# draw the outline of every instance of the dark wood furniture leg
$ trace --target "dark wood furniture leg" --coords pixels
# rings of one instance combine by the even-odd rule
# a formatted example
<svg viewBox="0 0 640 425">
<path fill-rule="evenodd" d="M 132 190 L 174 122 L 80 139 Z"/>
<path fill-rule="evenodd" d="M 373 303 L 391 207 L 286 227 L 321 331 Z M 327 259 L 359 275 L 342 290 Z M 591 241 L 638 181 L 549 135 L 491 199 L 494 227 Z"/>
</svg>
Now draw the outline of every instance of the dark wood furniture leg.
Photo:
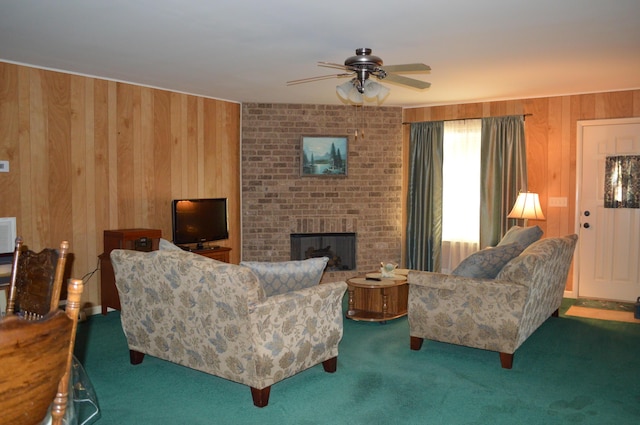
<svg viewBox="0 0 640 425">
<path fill-rule="evenodd" d="M 270 391 L 271 385 L 262 389 L 258 389 L 250 386 L 253 402 L 254 405 L 261 408 L 267 406 L 269 401 Z M 329 359 L 322 362 L 325 372 L 332 373 L 336 372 L 337 368 L 337 356 Z"/>
<path fill-rule="evenodd" d="M 129 350 L 130 352 L 130 363 L 134 365 L 136 365 L 142 363 L 145 354 L 134 350 Z"/>
<path fill-rule="evenodd" d="M 337 368 L 337 357 L 334 357 L 329 359 L 322 362 L 325 372 L 332 373 L 336 372 Z"/>
<path fill-rule="evenodd" d="M 416 350 L 416 351 L 421 349 L 424 339 L 419 337 L 411 336 L 410 339 L 410 346 L 411 350 Z"/>
<path fill-rule="evenodd" d="M 512 369 L 513 359 L 514 354 L 513 353 L 511 354 L 500 352 L 500 359 L 502 368 L 507 369 Z"/>
<path fill-rule="evenodd" d="M 262 389 L 257 389 L 251 386 L 251 392 L 254 405 L 261 408 L 267 406 L 269 399 L 271 385 Z"/>
</svg>

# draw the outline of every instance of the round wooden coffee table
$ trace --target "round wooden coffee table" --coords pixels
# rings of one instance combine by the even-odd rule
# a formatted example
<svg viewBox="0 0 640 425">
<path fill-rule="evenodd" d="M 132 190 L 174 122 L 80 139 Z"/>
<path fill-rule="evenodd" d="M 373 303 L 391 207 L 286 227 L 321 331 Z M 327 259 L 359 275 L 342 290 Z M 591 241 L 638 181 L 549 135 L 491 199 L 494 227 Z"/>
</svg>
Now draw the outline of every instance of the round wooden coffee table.
<svg viewBox="0 0 640 425">
<path fill-rule="evenodd" d="M 407 315 L 407 308 L 408 288 L 406 275 L 397 274 L 391 278 L 382 278 L 380 273 L 368 273 L 364 276 L 353 277 L 347 280 L 348 288 L 348 310 L 346 314 L 347 318 L 361 321 L 384 322 Z"/>
</svg>

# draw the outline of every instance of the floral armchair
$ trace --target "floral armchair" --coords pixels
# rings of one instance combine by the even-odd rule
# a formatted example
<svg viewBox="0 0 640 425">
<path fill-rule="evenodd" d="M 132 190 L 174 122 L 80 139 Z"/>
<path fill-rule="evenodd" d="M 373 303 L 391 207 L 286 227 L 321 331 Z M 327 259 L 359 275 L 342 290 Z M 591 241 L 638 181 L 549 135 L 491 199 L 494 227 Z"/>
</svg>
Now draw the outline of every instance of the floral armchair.
<svg viewBox="0 0 640 425">
<path fill-rule="evenodd" d="M 563 237 L 540 239 L 530 245 L 498 271 L 495 278 L 450 275 L 412 270 L 408 276 L 409 291 L 408 304 L 408 315 L 411 349 L 419 351 L 425 338 L 438 341 L 500 352 L 501 367 L 511 369 L 515 352 L 526 339 L 544 322 L 552 315 L 557 317 L 577 239 L 577 234 Z M 496 264 L 496 261 L 484 261 L 483 264 Z"/>
<path fill-rule="evenodd" d="M 148 253 L 125 250 L 112 250 L 111 257 L 122 307 L 121 316 L 122 326 L 128 342 L 132 364 L 142 363 L 144 353 L 236 382 L 250 386 L 254 405 L 262 408 L 268 404 L 271 385 L 315 365 L 322 363 L 326 372 L 335 372 L 337 365 L 338 346 L 343 334 L 342 299 L 347 286 L 344 281 L 311 286 L 268 297 L 257 275 L 248 267 L 224 263 L 178 249 L 162 249 Z"/>
</svg>

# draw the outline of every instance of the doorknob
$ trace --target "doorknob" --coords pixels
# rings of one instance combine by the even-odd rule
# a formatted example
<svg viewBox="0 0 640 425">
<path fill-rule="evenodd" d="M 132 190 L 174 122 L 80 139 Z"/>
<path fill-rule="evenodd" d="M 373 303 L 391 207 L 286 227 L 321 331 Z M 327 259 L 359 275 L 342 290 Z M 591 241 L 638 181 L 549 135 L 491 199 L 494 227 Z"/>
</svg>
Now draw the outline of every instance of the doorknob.
<svg viewBox="0 0 640 425">
<path fill-rule="evenodd" d="M 589 227 L 590 229 L 590 224 L 588 223 L 584 223 L 583 227 L 588 229 Z"/>
<path fill-rule="evenodd" d="M 590 211 L 586 210 L 584 213 L 584 215 L 588 217 L 589 215 L 590 217 Z"/>
</svg>

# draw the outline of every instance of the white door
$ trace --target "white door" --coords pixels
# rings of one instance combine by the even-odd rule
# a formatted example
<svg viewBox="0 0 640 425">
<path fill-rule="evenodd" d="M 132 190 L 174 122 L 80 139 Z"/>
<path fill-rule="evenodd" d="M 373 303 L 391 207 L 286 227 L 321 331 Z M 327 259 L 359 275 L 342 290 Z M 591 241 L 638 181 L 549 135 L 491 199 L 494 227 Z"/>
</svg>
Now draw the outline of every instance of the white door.
<svg viewBox="0 0 640 425">
<path fill-rule="evenodd" d="M 578 182 L 577 223 L 580 227 L 577 255 L 577 296 L 582 297 L 626 301 L 635 301 L 640 295 L 640 209 L 604 208 L 604 186 L 605 160 L 607 156 L 618 155 L 640 155 L 640 118 L 629 119 L 586 121 L 578 122 Z"/>
</svg>

